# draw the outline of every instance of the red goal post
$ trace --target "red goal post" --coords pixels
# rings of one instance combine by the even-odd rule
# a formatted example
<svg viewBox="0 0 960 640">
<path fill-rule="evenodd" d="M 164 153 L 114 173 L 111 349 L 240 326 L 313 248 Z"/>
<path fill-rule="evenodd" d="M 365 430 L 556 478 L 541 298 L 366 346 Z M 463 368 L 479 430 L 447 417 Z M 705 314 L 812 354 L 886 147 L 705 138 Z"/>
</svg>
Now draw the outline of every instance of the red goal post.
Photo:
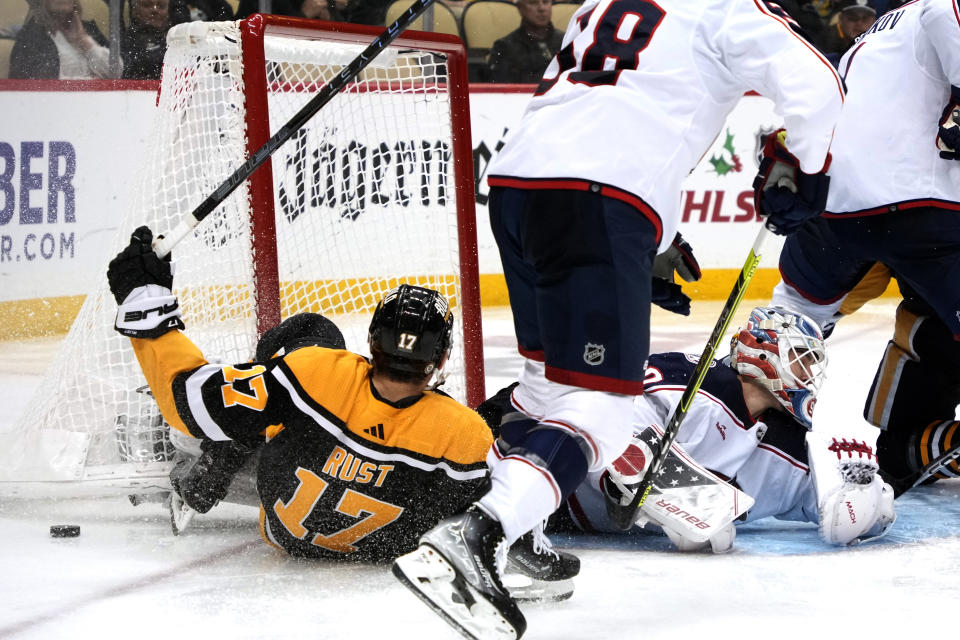
<svg viewBox="0 0 960 640">
<path fill-rule="evenodd" d="M 394 40 L 392 47 L 430 51 L 445 55 L 449 72 L 445 89 L 449 92 L 451 137 L 453 149 L 454 188 L 456 195 L 461 271 L 464 281 L 462 298 L 464 333 L 471 338 L 466 358 L 468 370 L 482 371 L 483 364 L 478 289 L 474 181 L 465 47 L 460 39 L 446 34 L 414 31 L 407 31 Z M 247 91 L 247 150 L 250 155 L 261 147 L 273 133 L 267 125 L 269 118 L 268 82 L 276 84 L 276 78 L 267 79 L 265 72 L 264 35 L 268 34 L 293 38 L 314 38 L 321 32 L 325 41 L 364 46 L 382 33 L 381 28 L 347 23 L 333 23 L 259 14 L 241 22 L 242 51 L 245 62 L 243 78 Z M 260 169 L 250 180 L 251 204 L 255 212 L 253 220 L 255 250 L 269 253 L 274 247 L 274 186 L 270 170 Z M 276 259 L 258 261 L 257 281 L 278 300 Z M 280 310 L 264 305 L 258 329 L 261 333 L 280 321 Z M 485 399 L 482 381 L 480 385 L 468 384 L 466 402 L 474 407 Z M 418 79 L 388 79 L 389 83 L 400 90 L 409 89 Z M 362 83 L 346 91 L 366 91 Z M 288 88 L 297 90 L 297 82 L 288 80 Z"/>
<path fill-rule="evenodd" d="M 454 345 L 443 390 L 473 407 L 485 398 L 466 58 L 462 41 L 444 34 L 405 31 L 173 250 L 175 291 L 181 303 L 187 334 L 211 360 L 240 363 L 252 357 L 258 336 L 284 318 L 304 310 L 326 314 L 341 327 L 351 351 L 367 354 L 366 332 L 376 301 L 401 281 L 441 290 L 456 315 Z M 368 26 L 259 15 L 235 23 L 186 23 L 170 30 L 155 124 L 132 206 L 119 214 L 112 255 L 125 246 L 133 228 L 147 223 L 158 235 L 173 228 L 383 31 Z M 171 453 L 169 432 L 148 392 L 127 340 L 112 330 L 115 305 L 103 277 L 88 297 L 29 408 L 16 427 L 12 444 L 0 456 L 0 494 L 6 481 L 84 485 L 94 492 L 106 487 L 122 492 L 167 491 Z"/>
</svg>

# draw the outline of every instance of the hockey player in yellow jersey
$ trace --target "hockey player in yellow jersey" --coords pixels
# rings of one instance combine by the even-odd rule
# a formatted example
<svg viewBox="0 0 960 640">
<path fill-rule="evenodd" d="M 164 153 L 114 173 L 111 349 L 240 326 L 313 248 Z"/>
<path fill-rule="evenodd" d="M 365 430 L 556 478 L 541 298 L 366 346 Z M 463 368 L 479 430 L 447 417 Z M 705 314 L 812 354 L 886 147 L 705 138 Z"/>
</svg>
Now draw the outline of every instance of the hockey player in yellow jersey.
<svg viewBox="0 0 960 640">
<path fill-rule="evenodd" d="M 387 294 L 375 311 L 369 333 L 371 360 L 337 347 L 337 339 L 298 337 L 302 345 L 291 344 L 290 336 L 272 336 L 285 353 L 273 358 L 274 348 L 258 354 L 254 361 L 229 365 L 211 363 L 180 329 L 184 327 L 172 288 L 171 268 L 152 251 L 152 232 L 143 226 L 134 232 L 130 245 L 109 264 L 108 280 L 119 307 L 115 329 L 130 337 L 133 349 L 167 423 L 201 441 L 204 452 L 193 467 L 178 470 L 173 482 L 186 503 L 204 512 L 225 496 L 231 477 L 256 448 L 258 455 L 256 486 L 261 506 L 261 529 L 266 540 L 295 556 L 387 560 L 416 547 L 417 539 L 440 519 L 464 509 L 481 495 L 488 479 L 485 458 L 492 443 L 492 433 L 476 412 L 427 386 L 435 373 L 442 368 L 449 353 L 453 316 L 444 297 L 436 291 L 404 284 Z M 282 324 L 277 329 L 289 333 L 290 325 Z"/>
</svg>

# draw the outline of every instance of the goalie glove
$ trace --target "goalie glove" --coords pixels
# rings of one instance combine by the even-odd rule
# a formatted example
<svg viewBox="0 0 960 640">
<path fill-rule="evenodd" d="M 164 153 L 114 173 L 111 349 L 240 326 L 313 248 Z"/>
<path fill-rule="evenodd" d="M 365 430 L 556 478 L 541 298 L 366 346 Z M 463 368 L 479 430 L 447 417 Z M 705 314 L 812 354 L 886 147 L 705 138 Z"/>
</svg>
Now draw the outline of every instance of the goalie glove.
<svg viewBox="0 0 960 640">
<path fill-rule="evenodd" d="M 690 315 L 690 299 L 675 282 L 675 273 L 686 282 L 694 282 L 700 279 L 702 275 L 700 267 L 693 253 L 692 247 L 678 232 L 668 249 L 655 257 L 652 270 L 651 302 L 669 311 L 683 315 Z"/>
<path fill-rule="evenodd" d="M 829 544 L 840 545 L 854 545 L 878 538 L 884 535 L 896 520 L 896 516 L 893 505 L 894 493 L 891 486 L 883 482 L 879 475 L 874 475 L 868 484 L 845 483 L 820 499 L 819 512 L 820 521 L 819 528 L 821 538 Z"/>
<path fill-rule="evenodd" d="M 946 114 L 938 129 L 937 144 L 939 151 L 940 158 L 950 160 L 960 160 L 960 104 L 954 102 L 945 110 Z M 959 90 L 954 93 L 960 93 Z"/>
<path fill-rule="evenodd" d="M 111 292 L 119 305 L 114 328 L 122 334 L 134 338 L 156 338 L 172 330 L 184 328 L 178 301 L 171 291 L 173 279 L 169 258 L 161 259 L 152 248 L 153 232 L 145 225 L 135 230 L 131 236 L 130 244 L 109 263 L 107 277 Z"/>
<path fill-rule="evenodd" d="M 829 438 L 811 431 L 807 436 L 807 444 L 817 496 L 820 537 L 830 545 L 853 545 L 881 537 L 896 520 L 893 504 L 894 490 L 879 477 L 877 460 L 872 448 L 863 441 Z"/>
<path fill-rule="evenodd" d="M 254 450 L 234 441 L 217 442 L 205 440 L 201 444 L 203 452 L 198 458 L 182 460 L 176 464 L 170 473 L 171 484 L 185 504 L 199 513 L 206 513 L 226 496 L 234 476 L 252 454 Z"/>
<path fill-rule="evenodd" d="M 807 174 L 800 169 L 798 159 L 787 150 L 784 144 L 786 133 L 785 129 L 780 129 L 767 136 L 762 152 L 762 157 L 758 173 L 753 182 L 755 204 L 758 215 L 766 219 L 765 225 L 771 232 L 781 235 L 787 235 L 797 230 L 808 220 L 821 214 L 825 210 L 830 178 L 826 174 L 831 159 L 829 155 L 822 170 L 815 174 Z"/>
</svg>

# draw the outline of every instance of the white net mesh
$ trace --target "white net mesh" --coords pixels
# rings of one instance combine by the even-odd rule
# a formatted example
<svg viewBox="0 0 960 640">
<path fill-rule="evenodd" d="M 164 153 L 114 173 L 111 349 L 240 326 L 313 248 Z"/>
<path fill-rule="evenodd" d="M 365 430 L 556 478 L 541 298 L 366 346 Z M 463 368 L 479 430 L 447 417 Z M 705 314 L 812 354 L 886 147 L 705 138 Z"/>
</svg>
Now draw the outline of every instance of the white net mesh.
<svg viewBox="0 0 960 640">
<path fill-rule="evenodd" d="M 402 281 L 436 288 L 448 297 L 457 319 L 445 391 L 464 401 L 466 392 L 461 283 L 446 59 L 442 54 L 391 47 L 339 93 L 272 157 L 277 257 L 282 318 L 304 310 L 325 314 L 340 326 L 351 350 L 366 354 L 366 329 L 377 300 Z M 166 489 L 172 451 L 166 431 L 127 341 L 112 330 L 116 307 L 104 280 L 99 290 L 89 295 L 36 397 L 16 429 L 17 439 L 0 459 L 0 481 L 67 481 L 73 486 L 110 487 L 141 492 Z M 157 234 L 172 228 L 244 162 L 249 128 L 247 100 L 263 87 L 244 87 L 239 23 L 189 23 L 171 29 L 153 140 L 133 208 L 119 225 L 112 255 L 124 248 L 134 227 L 147 223 Z M 257 338 L 254 265 L 256 251 L 252 248 L 249 186 L 245 183 L 174 249 L 175 285 L 189 336 L 211 361 L 241 362 L 253 356 Z M 364 48 L 362 44 L 273 36 L 268 31 L 264 42 L 270 135 L 278 129 Z"/>
</svg>

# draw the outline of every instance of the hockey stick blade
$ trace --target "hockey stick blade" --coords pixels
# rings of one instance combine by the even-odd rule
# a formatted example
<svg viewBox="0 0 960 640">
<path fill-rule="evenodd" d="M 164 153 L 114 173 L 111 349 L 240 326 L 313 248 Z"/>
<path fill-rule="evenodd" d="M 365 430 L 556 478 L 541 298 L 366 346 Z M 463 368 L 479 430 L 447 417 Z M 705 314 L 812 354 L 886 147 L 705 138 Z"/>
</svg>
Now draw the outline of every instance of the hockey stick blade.
<svg viewBox="0 0 960 640">
<path fill-rule="evenodd" d="M 758 266 L 760 257 L 760 249 L 769 232 L 763 225 L 756 237 L 742 269 L 689 380 L 679 402 L 665 428 L 660 447 L 642 479 L 632 500 L 625 506 L 608 504 L 608 514 L 616 527 L 624 531 L 630 529 L 634 522 L 637 513 L 651 491 L 656 477 L 660 472 L 681 425 L 701 385 L 721 340 L 724 336 Z"/>
<path fill-rule="evenodd" d="M 918 471 L 901 478 L 884 477 L 884 480 L 893 487 L 895 499 L 899 497 L 908 491 L 916 487 L 948 465 L 952 462 L 960 457 L 960 443 L 945 452 Z"/>
<path fill-rule="evenodd" d="M 355 58 L 331 81 L 323 86 L 319 93 L 311 99 L 238 168 L 209 196 L 173 229 L 159 238 L 154 244 L 154 251 L 163 258 L 204 219 L 209 215 L 324 106 L 363 70 L 424 12 L 436 0 L 416 0 L 409 8 Z"/>
</svg>

